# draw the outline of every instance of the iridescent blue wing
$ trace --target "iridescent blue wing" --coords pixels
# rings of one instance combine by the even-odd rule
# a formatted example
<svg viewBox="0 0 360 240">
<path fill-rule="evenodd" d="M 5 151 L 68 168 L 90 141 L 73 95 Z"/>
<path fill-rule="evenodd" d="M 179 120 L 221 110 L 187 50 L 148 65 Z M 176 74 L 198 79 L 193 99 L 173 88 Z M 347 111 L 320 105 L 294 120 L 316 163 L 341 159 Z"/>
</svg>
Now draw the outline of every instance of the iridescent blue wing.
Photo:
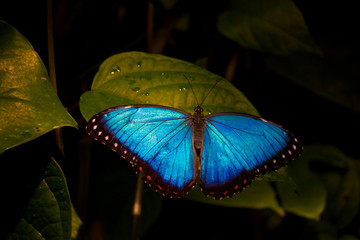
<svg viewBox="0 0 360 240">
<path fill-rule="evenodd" d="M 87 127 L 87 131 L 90 136 L 106 145 L 129 161 L 138 173 L 140 170 L 143 174 L 143 178 L 153 189 L 171 197 L 181 197 L 185 195 L 195 183 L 197 164 L 194 160 L 194 156 L 192 144 L 192 129 L 191 120 L 188 113 L 174 109 L 161 106 L 151 105 L 135 105 L 131 106 L 122 106 L 109 109 L 99 113 L 89 120 Z"/>
<path fill-rule="evenodd" d="M 290 160 L 299 156 L 302 150 L 302 147 L 294 135 L 280 126 L 260 118 L 249 115 L 230 113 L 223 113 L 221 114 L 215 114 L 205 117 L 206 121 L 204 128 L 204 138 L 201 164 L 200 181 L 200 186 L 205 194 L 213 197 L 217 199 L 227 196 L 231 196 L 235 193 L 240 191 L 250 184 L 256 177 L 278 168 L 284 165 Z"/>
</svg>

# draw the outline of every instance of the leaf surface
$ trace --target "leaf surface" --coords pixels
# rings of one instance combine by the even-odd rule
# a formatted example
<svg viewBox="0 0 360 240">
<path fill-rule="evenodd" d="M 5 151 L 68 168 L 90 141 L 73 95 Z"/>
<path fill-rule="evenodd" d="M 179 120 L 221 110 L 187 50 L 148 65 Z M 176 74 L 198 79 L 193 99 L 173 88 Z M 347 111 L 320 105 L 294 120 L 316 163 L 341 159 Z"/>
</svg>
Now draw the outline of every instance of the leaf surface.
<svg viewBox="0 0 360 240">
<path fill-rule="evenodd" d="M 301 13 L 296 6 L 291 0 L 276 0 L 272 1 L 262 0 L 239 0 L 233 1 L 229 11 L 225 12 L 219 17 L 218 24 L 218 28 L 221 33 L 240 44 L 241 46 L 263 52 L 279 55 L 290 55 L 298 52 L 315 54 L 316 55 L 322 55 L 321 51 L 312 38 Z"/>
<path fill-rule="evenodd" d="M 10 148 L 21 144 L 36 138 L 54 129 L 65 126 L 77 127 L 77 123 L 64 108 L 57 96 L 55 91 L 50 83 L 47 71 L 42 61 L 25 37 L 14 28 L 5 22 L 0 21 L 0 123 L 0 154 Z"/>
<path fill-rule="evenodd" d="M 71 224 L 72 220 L 71 213 L 71 206 L 70 199 L 64 175 L 54 159 L 51 159 L 45 171 L 44 177 L 35 190 L 26 208 L 25 212 L 10 237 L 10 239 L 35 239 L 58 240 L 67 240 L 71 239 Z"/>
</svg>

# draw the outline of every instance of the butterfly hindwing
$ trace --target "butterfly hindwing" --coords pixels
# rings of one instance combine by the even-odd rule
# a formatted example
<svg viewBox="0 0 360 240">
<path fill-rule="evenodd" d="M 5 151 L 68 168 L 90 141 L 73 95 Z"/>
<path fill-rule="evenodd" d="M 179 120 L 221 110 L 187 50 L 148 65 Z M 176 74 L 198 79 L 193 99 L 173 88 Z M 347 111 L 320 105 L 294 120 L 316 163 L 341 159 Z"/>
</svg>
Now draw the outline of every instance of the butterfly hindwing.
<svg viewBox="0 0 360 240">
<path fill-rule="evenodd" d="M 295 136 L 280 126 L 260 118 L 244 114 L 228 113 L 215 114 L 205 117 L 206 121 L 204 128 L 204 139 L 200 175 L 200 186 L 205 194 L 212 196 L 217 199 L 227 196 L 231 196 L 235 193 L 240 191 L 251 183 L 257 176 L 261 175 L 285 165 L 288 161 L 298 157 L 302 149 Z"/>
<path fill-rule="evenodd" d="M 87 127 L 88 134 L 93 138 L 108 146 L 125 158 L 132 164 L 136 171 L 142 171 L 144 180 L 154 189 L 169 196 L 183 197 L 195 183 L 195 178 L 197 165 L 194 161 L 192 143 L 192 126 L 187 113 L 178 110 L 160 106 L 152 105 L 135 105 L 133 106 L 122 106 L 108 109 L 96 115 L 89 120 Z"/>
</svg>

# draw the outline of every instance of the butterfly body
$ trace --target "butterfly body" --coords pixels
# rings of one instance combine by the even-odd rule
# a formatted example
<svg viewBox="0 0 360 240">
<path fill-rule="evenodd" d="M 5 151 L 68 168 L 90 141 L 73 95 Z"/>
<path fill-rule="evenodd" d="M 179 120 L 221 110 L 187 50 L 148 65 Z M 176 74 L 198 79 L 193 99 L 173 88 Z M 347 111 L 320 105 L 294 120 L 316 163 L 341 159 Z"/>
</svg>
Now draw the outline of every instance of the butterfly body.
<svg viewBox="0 0 360 240">
<path fill-rule="evenodd" d="M 203 111 L 203 109 L 199 106 L 197 106 L 194 110 L 195 113 L 194 114 L 192 117 L 193 121 L 192 120 L 193 128 L 193 137 L 194 145 L 193 143 L 194 148 L 200 151 L 202 149 L 203 143 L 204 130 L 203 128 L 205 123 L 205 119 L 202 113 Z"/>
<path fill-rule="evenodd" d="M 291 133 L 280 126 L 255 116 L 237 113 L 219 113 L 203 116 L 203 109 L 199 106 L 195 107 L 193 115 L 177 109 L 158 105 L 130 105 L 107 109 L 97 114 L 88 121 L 87 131 L 90 136 L 108 146 L 129 161 L 133 166 L 136 172 L 142 172 L 143 178 L 153 189 L 171 197 L 183 197 L 195 184 L 198 175 L 200 180 L 200 187 L 204 193 L 218 199 L 230 196 L 246 187 L 258 176 L 278 168 L 300 155 L 302 148 L 296 137 Z"/>
</svg>

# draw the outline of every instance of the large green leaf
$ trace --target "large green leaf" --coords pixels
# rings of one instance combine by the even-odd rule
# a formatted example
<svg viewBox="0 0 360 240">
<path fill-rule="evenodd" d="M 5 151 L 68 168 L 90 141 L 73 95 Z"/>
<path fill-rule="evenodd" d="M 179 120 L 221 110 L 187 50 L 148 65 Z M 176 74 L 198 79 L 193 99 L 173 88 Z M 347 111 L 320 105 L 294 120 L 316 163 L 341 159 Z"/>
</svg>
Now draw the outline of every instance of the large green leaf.
<svg viewBox="0 0 360 240">
<path fill-rule="evenodd" d="M 237 42 L 243 47 L 278 55 L 290 55 L 294 53 L 309 53 L 318 55 L 322 55 L 321 51 L 312 39 L 308 30 L 305 22 L 301 13 L 296 6 L 291 0 L 275 0 L 271 1 L 265 0 L 238 0 L 232 2 L 231 9 L 221 15 L 218 22 L 218 30 L 227 37 Z"/>
<path fill-rule="evenodd" d="M 331 101 L 355 111 L 360 112 L 360 84 L 359 80 L 360 74 L 354 70 L 359 64 L 358 58 L 354 57 L 350 57 L 347 59 L 340 58 L 340 60 L 333 57 L 328 56 L 324 58 L 310 55 L 298 55 L 289 57 L 271 56 L 266 56 L 265 60 L 270 68 L 286 78 L 294 82 Z"/>
<path fill-rule="evenodd" d="M 359 174 L 356 163 L 358 162 L 358 159 L 353 159 L 347 156 L 335 147 L 318 145 L 312 147 L 310 150 L 312 160 L 317 164 L 314 167 L 327 190 L 327 204 L 322 216 L 322 220 L 332 224 L 335 229 L 339 230 L 344 228 L 351 222 L 359 212 L 360 196 L 360 181 Z"/>
<path fill-rule="evenodd" d="M 302 161 L 306 162 L 307 170 L 299 172 L 298 175 L 308 179 L 309 168 L 313 174 L 315 182 L 308 182 L 303 188 L 313 188 L 313 185 L 318 185 L 317 181 L 321 182 L 326 192 L 326 204 L 320 217 L 321 221 L 313 221 L 309 222 L 307 227 L 310 234 L 307 238 L 314 239 L 358 239 L 358 223 L 357 225 L 360 201 L 359 197 L 360 193 L 359 163 L 358 159 L 353 159 L 343 154 L 340 150 L 333 146 L 329 145 L 312 145 L 305 148 Z M 308 212 L 312 207 L 317 198 L 323 198 L 323 190 L 318 189 L 318 191 L 306 191 L 311 193 L 312 197 L 307 199 L 302 196 L 304 194 L 310 196 L 303 191 L 299 191 L 297 197 L 309 205 Z M 299 170 L 305 170 L 300 167 Z"/>
<path fill-rule="evenodd" d="M 342 50 L 339 56 L 334 56 L 335 50 L 332 42 L 331 48 L 325 49 L 329 43 L 325 41 L 322 45 L 326 54 L 324 58 L 322 52 L 314 42 L 308 30 L 305 22 L 301 13 L 291 0 L 277 0 L 273 1 L 259 0 L 238 0 L 233 1 L 229 11 L 222 14 L 219 19 L 218 24 L 219 31 L 229 38 L 237 42 L 244 47 L 271 54 L 266 55 L 265 59 L 269 67 L 286 78 L 296 83 L 309 89 L 315 93 L 325 98 L 355 111 L 360 111 L 360 88 L 358 71 L 354 70 L 358 65 L 358 58 L 353 54 L 344 57 Z"/>
<path fill-rule="evenodd" d="M 236 194 L 230 198 L 225 198 L 220 200 L 216 200 L 212 198 L 204 197 L 203 193 L 201 192 L 199 187 L 197 187 L 188 194 L 187 198 L 197 201 L 210 204 L 220 205 L 220 206 L 249 208 L 262 209 L 268 208 L 273 210 L 281 216 L 285 216 L 285 211 L 279 204 L 276 198 L 276 194 L 274 190 L 267 181 L 254 181 L 252 184 L 240 193 Z"/>
<path fill-rule="evenodd" d="M 279 195 L 286 210 L 308 218 L 321 219 L 328 224 L 331 224 L 333 229 L 341 229 L 351 222 L 359 211 L 360 197 L 360 180 L 358 170 L 356 164 L 357 161 L 348 157 L 336 148 L 332 146 L 320 145 L 306 146 L 301 158 L 289 164 L 288 168 L 289 174 L 297 185 L 295 191 L 291 191 L 294 186 L 289 186 L 285 183 L 278 182 L 277 184 Z"/>
<path fill-rule="evenodd" d="M 60 168 L 52 157 L 45 171 L 44 177 L 35 190 L 26 208 L 25 212 L 13 232 L 9 239 L 13 240 L 22 239 L 67 240 L 71 240 L 71 223 L 72 219 L 71 214 L 72 211 L 69 194 L 64 176 Z"/>
<path fill-rule="evenodd" d="M 64 126 L 70 126 L 77 127 L 77 124 L 64 108 L 50 83 L 47 71 L 42 61 L 25 37 L 14 28 L 5 22 L 0 21 L 0 123 L 0 154 L 10 148 L 31 140 L 36 138 L 56 128 Z"/>
<path fill-rule="evenodd" d="M 311 153 L 312 151 L 310 147 L 305 147 L 303 154 L 300 158 L 288 164 L 288 173 L 295 183 L 295 185 L 290 185 L 289 182 L 276 182 L 277 189 L 283 206 L 285 210 L 303 217 L 310 218 L 318 220 L 326 205 L 326 190 L 323 184 L 315 174 L 310 171 L 310 163 L 312 159 Z"/>
<path fill-rule="evenodd" d="M 191 113 L 197 105 L 196 97 L 200 103 L 204 100 L 202 104 L 205 114 L 219 112 L 232 111 L 258 115 L 257 111 L 242 93 L 238 90 L 228 81 L 196 65 L 180 60 L 160 55 L 137 52 L 129 52 L 115 55 L 107 59 L 100 67 L 94 79 L 92 86 L 92 90 L 82 95 L 80 103 L 80 109 L 85 119 L 88 119 L 100 111 L 113 106 L 135 104 L 155 104 L 178 108 L 187 111 Z M 221 80 L 211 92 L 210 90 L 218 80 Z M 190 87 L 189 80 L 195 93 L 194 95 Z M 210 91 L 210 94 L 205 98 Z"/>
<path fill-rule="evenodd" d="M 275 190 L 270 184 L 269 182 L 284 182 L 290 186 L 294 186 L 295 184 L 292 179 L 288 176 L 287 172 L 286 167 L 277 170 L 256 178 L 254 182 L 248 187 L 241 192 L 236 194 L 230 198 L 224 198 L 220 200 L 216 200 L 203 195 L 198 186 L 188 194 L 187 198 L 197 201 L 212 204 L 223 206 L 232 207 L 246 207 L 258 209 L 264 209 L 266 208 L 271 209 L 279 215 L 284 217 L 285 211 L 278 201 Z"/>
<path fill-rule="evenodd" d="M 129 52 L 112 56 L 105 61 L 100 67 L 94 79 L 92 86 L 92 90 L 82 95 L 80 103 L 80 108 L 85 119 L 88 119 L 98 112 L 112 106 L 134 104 L 158 104 L 178 108 L 192 113 L 194 108 L 197 104 L 196 98 L 202 104 L 205 114 L 230 111 L 259 115 L 257 111 L 241 92 L 236 89 L 232 84 L 218 76 L 196 65 L 180 60 L 159 55 L 136 52 Z M 279 205 L 278 205 L 273 188 L 267 183 L 254 183 L 246 193 L 242 193 L 230 200 L 226 199 L 219 201 L 206 200 L 206 197 L 202 194 L 192 193 L 189 197 L 194 200 L 229 206 L 264 208 L 268 207 L 273 209 L 281 215 L 285 214 Z M 268 181 L 277 181 L 285 179 L 282 174 L 275 173 L 268 174 L 264 179 Z M 255 198 L 259 194 L 264 194 L 268 197 Z M 222 80 L 215 87 L 214 86 L 218 80 Z M 191 91 L 190 82 L 195 94 Z M 210 92 L 211 87 L 215 88 Z"/>
</svg>

